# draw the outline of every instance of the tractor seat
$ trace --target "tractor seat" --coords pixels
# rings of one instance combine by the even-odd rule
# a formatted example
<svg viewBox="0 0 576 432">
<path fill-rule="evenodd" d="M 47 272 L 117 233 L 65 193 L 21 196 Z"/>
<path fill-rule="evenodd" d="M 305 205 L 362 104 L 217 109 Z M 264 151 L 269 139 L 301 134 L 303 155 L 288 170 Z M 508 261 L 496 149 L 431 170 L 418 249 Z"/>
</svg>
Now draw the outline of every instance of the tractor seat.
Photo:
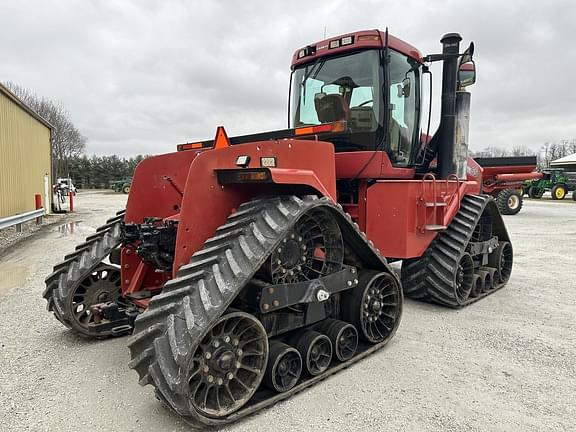
<svg viewBox="0 0 576 432">
<path fill-rule="evenodd" d="M 344 120 L 349 122 L 350 114 L 350 109 L 342 96 L 338 94 L 333 94 L 317 93 L 314 97 L 315 108 L 317 113 L 318 119 L 321 123 L 326 123 Z"/>
</svg>

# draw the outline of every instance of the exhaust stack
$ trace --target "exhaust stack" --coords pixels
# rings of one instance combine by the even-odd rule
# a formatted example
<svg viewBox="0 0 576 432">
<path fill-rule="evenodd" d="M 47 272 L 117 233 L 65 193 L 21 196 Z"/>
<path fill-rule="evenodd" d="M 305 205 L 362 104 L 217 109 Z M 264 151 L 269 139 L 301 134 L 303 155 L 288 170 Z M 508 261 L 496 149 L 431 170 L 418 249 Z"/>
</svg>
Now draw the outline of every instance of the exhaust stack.
<svg viewBox="0 0 576 432">
<path fill-rule="evenodd" d="M 441 109 L 441 117 L 439 131 L 439 139 L 437 157 L 437 166 L 440 179 L 445 179 L 452 174 L 456 174 L 461 178 L 458 172 L 456 160 L 461 150 L 456 151 L 456 116 L 457 110 L 456 97 L 458 70 L 458 64 L 459 48 L 462 37 L 457 33 L 450 33 L 443 36 L 441 40 L 443 47 L 442 55 L 444 56 L 443 67 L 442 86 Z M 464 178 L 466 176 L 464 167 Z"/>
</svg>

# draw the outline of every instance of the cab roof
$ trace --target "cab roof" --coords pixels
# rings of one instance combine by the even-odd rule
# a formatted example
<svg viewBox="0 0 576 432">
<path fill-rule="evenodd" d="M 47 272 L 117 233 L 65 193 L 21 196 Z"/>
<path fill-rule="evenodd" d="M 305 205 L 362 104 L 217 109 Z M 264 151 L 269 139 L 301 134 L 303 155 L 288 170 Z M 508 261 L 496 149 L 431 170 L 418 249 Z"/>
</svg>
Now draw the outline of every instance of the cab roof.
<svg viewBox="0 0 576 432">
<path fill-rule="evenodd" d="M 386 37 L 386 33 L 379 30 L 364 30 L 338 36 L 323 40 L 299 49 L 294 53 L 291 68 L 293 69 L 301 65 L 314 61 L 319 57 L 331 55 L 341 54 L 348 51 L 353 51 L 361 49 L 380 48 L 384 48 Z M 388 33 L 388 47 L 401 53 L 421 63 L 423 62 L 422 54 L 419 50 L 410 44 Z"/>
</svg>

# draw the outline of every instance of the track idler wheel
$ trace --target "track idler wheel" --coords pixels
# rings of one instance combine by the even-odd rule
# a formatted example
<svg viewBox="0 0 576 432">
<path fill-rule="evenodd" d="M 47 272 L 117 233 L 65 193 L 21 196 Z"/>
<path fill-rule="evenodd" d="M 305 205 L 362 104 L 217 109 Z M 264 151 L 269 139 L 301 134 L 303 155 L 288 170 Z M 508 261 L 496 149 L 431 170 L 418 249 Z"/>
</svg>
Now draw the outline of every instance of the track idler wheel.
<svg viewBox="0 0 576 432">
<path fill-rule="evenodd" d="M 473 287 L 474 265 L 473 259 L 470 254 L 464 253 L 460 259 L 455 274 L 455 294 L 460 303 L 464 302 L 468 299 Z"/>
<path fill-rule="evenodd" d="M 330 340 L 327 336 L 312 330 L 306 330 L 296 334 L 292 339 L 293 345 L 299 352 L 304 362 L 304 366 L 306 370 L 310 375 L 315 376 L 324 372 L 329 366 L 332 359 L 332 344 Z"/>
<path fill-rule="evenodd" d="M 293 388 L 300 378 L 302 370 L 302 358 L 298 350 L 286 344 L 276 341 L 271 341 L 270 344 L 269 358 L 264 379 L 264 382 L 267 387 L 277 392 L 285 392 Z"/>
<path fill-rule="evenodd" d="M 402 300 L 399 286 L 397 281 L 391 274 L 374 271 L 365 271 L 360 274 L 358 286 L 346 292 L 343 301 L 343 318 L 356 326 L 362 339 L 371 343 L 379 343 L 385 340 L 395 329 L 400 318 Z"/>
<path fill-rule="evenodd" d="M 261 323 L 252 315 L 242 312 L 233 312 L 221 317 L 208 332 L 195 352 L 188 380 L 190 392 L 188 396 L 191 403 L 196 410 L 203 415 L 214 418 L 223 418 L 238 410 L 252 397 L 263 379 L 267 363 L 269 350 L 267 334 Z"/>
<path fill-rule="evenodd" d="M 501 284 L 506 283 L 509 279 L 511 275 L 513 264 L 513 252 L 511 244 L 508 242 L 502 241 L 494 251 L 490 254 L 489 259 L 489 266 L 493 267 L 497 269 L 499 274 L 499 283 Z"/>
<path fill-rule="evenodd" d="M 334 350 L 334 354 L 339 361 L 343 362 L 348 360 L 353 357 L 356 352 L 358 345 L 358 331 L 353 325 L 339 320 L 332 319 L 328 319 L 321 322 L 315 329 L 324 334 L 330 339 Z"/>
</svg>

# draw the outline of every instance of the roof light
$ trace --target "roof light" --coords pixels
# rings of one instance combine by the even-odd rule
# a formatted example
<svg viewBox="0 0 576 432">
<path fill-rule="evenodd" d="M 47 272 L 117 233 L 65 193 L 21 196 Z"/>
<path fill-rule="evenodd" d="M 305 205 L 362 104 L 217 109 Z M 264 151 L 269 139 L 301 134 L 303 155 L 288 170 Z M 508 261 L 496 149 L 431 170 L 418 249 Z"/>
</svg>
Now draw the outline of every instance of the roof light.
<svg viewBox="0 0 576 432">
<path fill-rule="evenodd" d="M 340 40 L 332 40 L 334 41 L 330 41 L 329 46 L 330 49 L 337 48 L 340 46 Z"/>
<path fill-rule="evenodd" d="M 349 45 L 353 43 L 353 36 L 346 36 L 341 39 L 341 42 L 342 46 Z"/>
<path fill-rule="evenodd" d="M 306 54 L 306 51 L 303 49 L 299 51 L 298 56 L 299 59 L 303 58 Z"/>
</svg>

